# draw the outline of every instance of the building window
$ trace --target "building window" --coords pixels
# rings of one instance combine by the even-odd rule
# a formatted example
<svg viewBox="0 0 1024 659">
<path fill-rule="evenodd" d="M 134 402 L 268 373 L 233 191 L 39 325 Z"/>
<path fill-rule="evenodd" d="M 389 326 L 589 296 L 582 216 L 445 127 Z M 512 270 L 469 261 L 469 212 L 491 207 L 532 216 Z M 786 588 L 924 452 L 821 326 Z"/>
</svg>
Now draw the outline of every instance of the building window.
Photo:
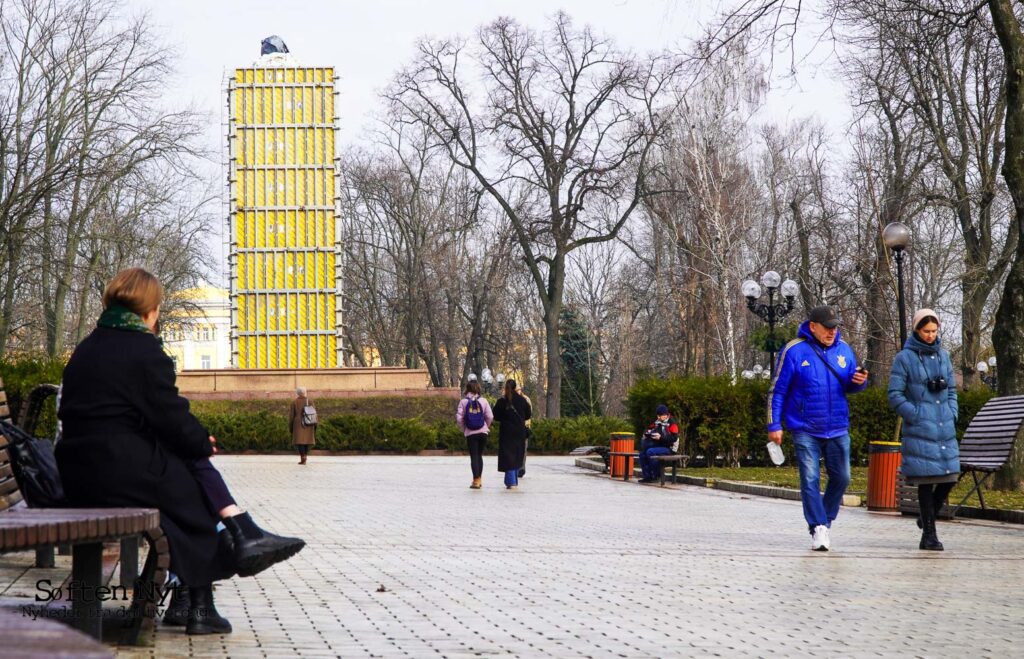
<svg viewBox="0 0 1024 659">
<path fill-rule="evenodd" d="M 201 355 L 201 369 L 211 369 L 211 359 L 209 355 Z"/>
<path fill-rule="evenodd" d="M 202 330 L 202 340 L 205 341 L 210 341 L 211 334 L 210 329 L 209 327 L 204 327 Z"/>
</svg>

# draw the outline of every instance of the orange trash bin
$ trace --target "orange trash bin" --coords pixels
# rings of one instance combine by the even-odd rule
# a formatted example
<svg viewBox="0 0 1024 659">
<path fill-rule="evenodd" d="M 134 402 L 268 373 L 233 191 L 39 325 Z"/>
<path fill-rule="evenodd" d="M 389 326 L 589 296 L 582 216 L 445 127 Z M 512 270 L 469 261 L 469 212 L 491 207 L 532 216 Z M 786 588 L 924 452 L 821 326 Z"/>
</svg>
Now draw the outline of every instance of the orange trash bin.
<svg viewBox="0 0 1024 659">
<path fill-rule="evenodd" d="M 874 441 L 869 443 L 869 459 L 867 493 L 867 509 L 873 511 L 898 511 L 896 492 L 897 471 L 901 463 L 901 444 L 897 442 Z"/>
<path fill-rule="evenodd" d="M 633 452 L 635 440 L 633 433 L 619 432 L 615 432 L 610 434 L 610 452 Z M 633 468 L 633 458 L 630 456 L 612 456 L 610 462 L 610 476 L 613 478 L 623 478 L 627 472 L 632 474 Z"/>
</svg>

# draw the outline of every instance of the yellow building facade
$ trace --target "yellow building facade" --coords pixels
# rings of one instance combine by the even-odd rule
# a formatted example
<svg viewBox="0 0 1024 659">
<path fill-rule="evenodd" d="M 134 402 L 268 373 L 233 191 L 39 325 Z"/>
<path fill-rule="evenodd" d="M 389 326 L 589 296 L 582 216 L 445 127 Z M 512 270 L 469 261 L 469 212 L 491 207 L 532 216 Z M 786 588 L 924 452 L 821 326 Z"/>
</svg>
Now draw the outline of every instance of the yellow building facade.
<svg viewBox="0 0 1024 659">
<path fill-rule="evenodd" d="M 342 365 L 342 292 L 341 223 L 339 219 L 339 181 L 335 153 L 337 134 L 335 75 L 332 67 L 300 67 L 279 58 L 261 58 L 253 67 L 236 69 L 228 85 L 229 126 L 228 131 L 230 339 L 232 367 L 251 369 L 286 368 L 334 368 Z"/>
<path fill-rule="evenodd" d="M 231 366 L 230 333 L 230 307 L 228 291 L 222 288 L 206 285 L 176 293 L 175 297 L 185 301 L 184 309 L 177 309 L 166 314 L 161 319 L 163 345 L 165 350 L 174 360 L 176 370 L 222 369 Z"/>
</svg>

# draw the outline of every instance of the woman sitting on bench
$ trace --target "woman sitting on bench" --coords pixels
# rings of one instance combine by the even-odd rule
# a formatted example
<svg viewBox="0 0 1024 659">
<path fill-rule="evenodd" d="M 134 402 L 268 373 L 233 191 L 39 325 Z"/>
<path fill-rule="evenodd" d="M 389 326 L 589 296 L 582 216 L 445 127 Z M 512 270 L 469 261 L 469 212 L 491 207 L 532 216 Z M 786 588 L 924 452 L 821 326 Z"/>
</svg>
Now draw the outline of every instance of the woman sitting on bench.
<svg viewBox="0 0 1024 659">
<path fill-rule="evenodd" d="M 248 577 L 297 552 L 305 545 L 301 539 L 279 537 L 262 531 L 236 504 L 220 474 L 207 459 L 215 453 L 214 439 L 189 411 L 189 402 L 178 394 L 172 360 L 164 353 L 154 332 L 163 295 L 162 286 L 154 276 L 138 267 L 117 273 L 103 293 L 104 310 L 94 331 L 77 346 L 65 369 L 59 415 L 63 425 L 63 437 L 55 451 L 67 499 L 81 507 L 147 507 L 160 509 L 162 527 L 170 544 L 171 569 L 189 589 L 188 634 L 230 633 L 230 623 L 215 611 L 211 582 L 238 574 Z M 233 546 L 218 539 L 217 525 L 222 520 Z"/>
</svg>

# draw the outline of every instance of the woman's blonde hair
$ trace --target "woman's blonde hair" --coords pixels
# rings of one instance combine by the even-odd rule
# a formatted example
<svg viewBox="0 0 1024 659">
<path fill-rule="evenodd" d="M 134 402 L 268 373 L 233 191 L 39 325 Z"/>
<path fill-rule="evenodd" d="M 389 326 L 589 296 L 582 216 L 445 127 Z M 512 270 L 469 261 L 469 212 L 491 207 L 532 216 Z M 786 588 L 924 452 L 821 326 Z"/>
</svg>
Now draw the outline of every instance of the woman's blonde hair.
<svg viewBox="0 0 1024 659">
<path fill-rule="evenodd" d="M 113 305 L 120 305 L 141 316 L 146 314 L 158 308 L 163 300 L 163 287 L 157 278 L 142 268 L 132 268 L 120 271 L 105 287 L 102 299 L 104 310 Z"/>
</svg>

